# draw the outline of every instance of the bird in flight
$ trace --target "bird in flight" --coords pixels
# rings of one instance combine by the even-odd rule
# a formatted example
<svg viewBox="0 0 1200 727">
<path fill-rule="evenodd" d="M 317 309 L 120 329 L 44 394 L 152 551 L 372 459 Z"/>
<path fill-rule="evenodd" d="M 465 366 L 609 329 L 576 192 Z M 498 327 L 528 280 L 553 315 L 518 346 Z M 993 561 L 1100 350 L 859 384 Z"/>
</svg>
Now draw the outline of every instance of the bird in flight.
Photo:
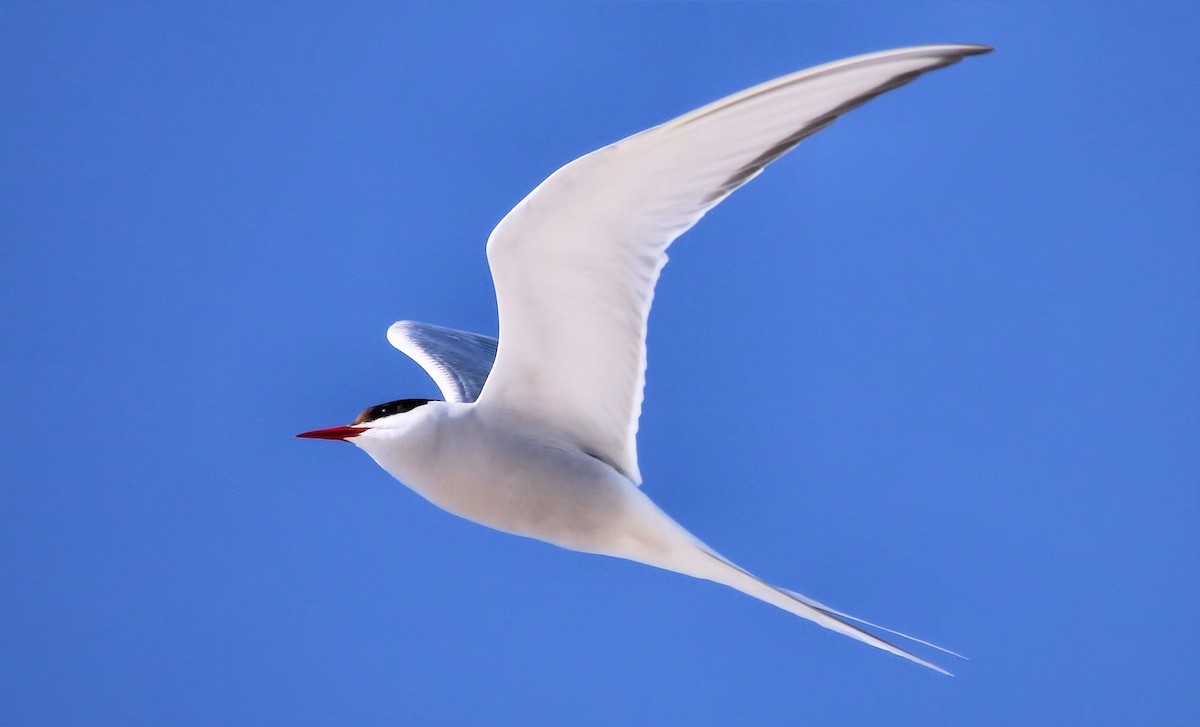
<svg viewBox="0 0 1200 727">
<path fill-rule="evenodd" d="M 858 626 L 871 627 L 951 653 L 945 649 L 845 614 L 797 593 L 764 582 L 718 553 L 667 515 L 642 490 L 635 440 L 643 395 L 648 313 L 668 246 L 712 208 L 800 142 L 854 108 L 925 73 L 992 50 L 987 46 L 954 44 L 911 47 L 858 56 L 800 71 L 750 88 L 578 158 L 554 172 L 500 221 L 485 246 L 498 300 L 499 339 L 407 320 L 390 326 L 387 340 L 414 360 L 435 380 L 445 400 L 403 399 L 367 408 L 349 425 L 310 431 L 298 437 L 351 441 L 397 479 L 442 509 L 498 530 L 542 540 L 568 549 L 623 558 L 725 585 L 838 632 L 943 673 L 944 669 Z"/>
</svg>

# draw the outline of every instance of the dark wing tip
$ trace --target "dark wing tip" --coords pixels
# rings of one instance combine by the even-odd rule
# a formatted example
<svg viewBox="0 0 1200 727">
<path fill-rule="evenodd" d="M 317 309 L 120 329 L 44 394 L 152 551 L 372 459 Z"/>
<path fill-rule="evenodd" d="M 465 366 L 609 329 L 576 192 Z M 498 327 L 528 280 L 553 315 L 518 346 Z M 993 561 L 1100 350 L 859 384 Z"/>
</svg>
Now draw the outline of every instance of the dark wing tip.
<svg viewBox="0 0 1200 727">
<path fill-rule="evenodd" d="M 964 44 L 954 47 L 952 52 L 941 52 L 933 56 L 937 61 L 927 67 L 896 75 L 880 85 L 845 102 L 814 119 L 792 134 L 773 145 L 757 157 L 739 169 L 703 200 L 705 204 L 715 203 L 743 184 L 758 173 L 766 166 L 792 149 L 806 138 L 827 127 L 844 114 L 887 92 L 900 87 L 929 72 L 955 64 L 964 57 L 988 53 L 994 49 L 990 46 Z"/>
<path fill-rule="evenodd" d="M 995 50 L 994 46 L 978 44 L 964 44 L 961 54 L 965 56 L 981 55 L 984 54 L 989 53 Z"/>
</svg>

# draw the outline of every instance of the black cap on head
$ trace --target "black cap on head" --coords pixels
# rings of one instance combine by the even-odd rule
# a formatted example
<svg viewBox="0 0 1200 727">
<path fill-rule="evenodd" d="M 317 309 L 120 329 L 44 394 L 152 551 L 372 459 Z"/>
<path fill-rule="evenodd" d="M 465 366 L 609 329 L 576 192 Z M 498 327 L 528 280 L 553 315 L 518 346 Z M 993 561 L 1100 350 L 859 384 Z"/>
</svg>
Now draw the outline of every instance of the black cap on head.
<svg viewBox="0 0 1200 727">
<path fill-rule="evenodd" d="M 435 400 L 427 399 L 401 399 L 370 407 L 362 412 L 352 424 L 352 426 L 371 422 L 384 417 L 407 412 Z"/>
</svg>

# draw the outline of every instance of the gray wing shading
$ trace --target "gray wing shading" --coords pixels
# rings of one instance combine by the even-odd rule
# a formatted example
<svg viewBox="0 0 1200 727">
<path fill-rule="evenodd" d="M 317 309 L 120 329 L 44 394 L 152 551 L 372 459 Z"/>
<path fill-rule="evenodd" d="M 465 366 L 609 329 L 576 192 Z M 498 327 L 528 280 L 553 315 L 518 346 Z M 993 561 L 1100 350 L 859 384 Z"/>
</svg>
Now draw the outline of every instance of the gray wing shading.
<svg viewBox="0 0 1200 727">
<path fill-rule="evenodd" d="M 495 359 L 498 343 L 497 339 L 484 335 L 413 321 L 401 321 L 392 325 L 387 332 L 389 342 L 420 365 L 437 384 L 446 401 L 468 403 L 474 402 L 483 388 Z"/>
<path fill-rule="evenodd" d="M 894 50 L 842 60 L 768 81 L 577 159 L 552 174 L 509 213 L 492 232 L 486 248 L 497 296 L 502 346 L 478 406 L 510 411 L 559 433 L 562 438 L 614 467 L 635 483 L 641 483 L 636 452 L 636 435 L 643 397 L 648 316 L 657 279 L 666 261 L 666 248 L 723 198 L 762 171 L 764 166 L 856 106 L 929 72 L 991 49 L 973 45 L 938 45 Z"/>
</svg>

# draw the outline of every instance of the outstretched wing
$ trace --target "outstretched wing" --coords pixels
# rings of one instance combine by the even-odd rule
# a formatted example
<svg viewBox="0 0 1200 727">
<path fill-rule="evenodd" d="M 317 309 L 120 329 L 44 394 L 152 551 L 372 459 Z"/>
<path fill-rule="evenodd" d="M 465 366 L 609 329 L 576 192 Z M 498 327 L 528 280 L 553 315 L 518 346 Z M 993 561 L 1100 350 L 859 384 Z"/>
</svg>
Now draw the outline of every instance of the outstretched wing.
<svg viewBox="0 0 1200 727">
<path fill-rule="evenodd" d="M 728 194 L 757 175 L 768 164 L 842 114 L 929 71 L 991 49 L 973 45 L 937 45 L 894 50 L 851 58 L 782 77 L 729 97 L 577 159 L 555 172 L 512 210 L 490 235 L 487 250 L 499 304 L 500 346 L 493 372 L 478 402 L 480 406 L 506 408 L 554 429 L 575 446 L 605 461 L 635 482 L 640 482 L 635 439 L 643 395 L 646 324 L 655 284 L 666 259 L 665 248 Z"/>
<path fill-rule="evenodd" d="M 474 402 L 482 390 L 491 370 L 497 349 L 497 339 L 482 335 L 413 321 L 399 321 L 388 329 L 387 336 L 390 343 L 418 363 L 434 380 L 447 401 L 456 402 Z"/>
</svg>

